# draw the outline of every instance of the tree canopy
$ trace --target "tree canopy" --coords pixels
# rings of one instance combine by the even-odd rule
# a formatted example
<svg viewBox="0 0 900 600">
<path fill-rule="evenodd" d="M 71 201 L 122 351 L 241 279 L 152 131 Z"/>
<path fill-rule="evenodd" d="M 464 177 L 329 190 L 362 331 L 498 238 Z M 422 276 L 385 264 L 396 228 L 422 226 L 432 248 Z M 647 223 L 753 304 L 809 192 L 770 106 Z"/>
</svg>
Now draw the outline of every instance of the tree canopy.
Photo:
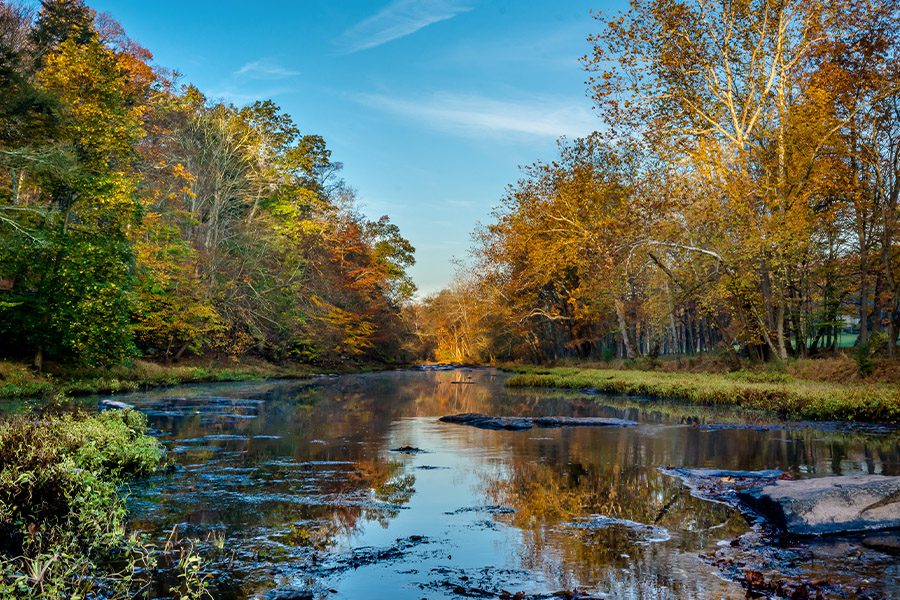
<svg viewBox="0 0 900 600">
<path fill-rule="evenodd" d="M 477 233 L 472 269 L 450 289 L 425 301 L 420 328 L 441 355 L 456 346 L 439 340 L 456 313 L 433 309 L 462 289 L 475 288 L 473 304 L 501 319 L 471 333 L 469 360 L 503 357 L 542 360 L 571 356 L 635 356 L 715 351 L 762 361 L 836 352 L 844 329 L 857 329 L 859 351 L 894 354 L 900 328 L 900 298 L 896 280 L 900 257 L 895 240 L 900 176 L 900 49 L 895 33 L 900 27 L 900 10 L 896 2 L 793 0 L 633 0 L 625 12 L 615 15 L 596 14 L 597 30 L 590 38 L 592 50 L 583 60 L 598 118 L 597 131 L 584 139 L 561 140 L 558 159 L 524 168 L 523 177 L 510 187 L 491 223 Z"/>
<path fill-rule="evenodd" d="M 101 366 L 143 355 L 171 361 L 190 353 L 256 354 L 266 358 L 323 361 L 400 358 L 402 351 L 401 308 L 416 292 L 406 270 L 414 264 L 414 249 L 387 216 L 370 222 L 357 210 L 354 191 L 340 179 L 340 168 L 321 136 L 303 132 L 294 119 L 269 99 L 241 107 L 213 101 L 160 66 L 108 16 L 96 14 L 80 0 L 44 0 L 36 13 L 17 3 L 0 2 L 0 279 L 0 352 L 9 356 Z"/>
</svg>

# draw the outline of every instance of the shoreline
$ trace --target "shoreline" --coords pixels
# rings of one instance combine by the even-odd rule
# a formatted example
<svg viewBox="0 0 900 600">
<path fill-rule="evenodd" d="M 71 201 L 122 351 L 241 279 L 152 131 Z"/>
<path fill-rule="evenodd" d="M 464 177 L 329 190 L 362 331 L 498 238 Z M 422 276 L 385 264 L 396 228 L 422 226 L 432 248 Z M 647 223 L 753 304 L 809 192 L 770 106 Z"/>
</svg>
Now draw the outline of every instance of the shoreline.
<svg viewBox="0 0 900 600">
<path fill-rule="evenodd" d="M 258 360 L 246 361 L 209 361 L 175 365 L 166 365 L 147 361 L 137 360 L 131 365 L 97 369 L 57 368 L 44 373 L 34 373 L 26 364 L 0 360 L 0 403 L 24 402 L 61 396 L 66 397 L 124 393 L 185 384 L 224 382 L 258 381 L 268 379 L 307 379 L 323 372 L 365 372 L 389 366 L 371 364 L 353 365 L 324 369 L 301 363 L 279 365 Z"/>
<path fill-rule="evenodd" d="M 611 393 L 686 401 L 699 406 L 716 406 L 729 405 L 772 413 L 782 418 L 798 418 L 803 420 L 890 423 L 900 423 L 900 385 L 885 383 L 832 383 L 795 378 L 785 374 L 770 375 L 741 371 L 733 373 L 688 373 L 570 367 L 551 367 L 503 365 L 502 369 L 514 373 L 505 384 L 513 388 L 549 388 Z"/>
<path fill-rule="evenodd" d="M 687 372 L 598 367 L 593 365 L 575 366 L 554 366 L 499 364 L 490 365 L 512 374 L 505 384 L 512 388 L 539 388 L 624 394 L 629 396 L 676 400 L 698 406 L 733 406 L 772 414 L 783 419 L 880 423 L 900 423 L 900 384 L 878 382 L 857 382 L 837 383 L 806 379 L 779 372 Z M 307 379 L 323 372 L 359 373 L 400 366 L 364 364 L 323 369 L 307 364 L 277 364 L 254 359 L 242 361 L 195 361 L 186 364 L 168 365 L 138 360 L 130 365 L 98 369 L 57 368 L 37 375 L 24 363 L 0 361 L 0 403 L 10 404 L 57 397 L 71 398 L 88 395 L 125 393 L 185 384 L 254 381 L 269 379 Z"/>
</svg>

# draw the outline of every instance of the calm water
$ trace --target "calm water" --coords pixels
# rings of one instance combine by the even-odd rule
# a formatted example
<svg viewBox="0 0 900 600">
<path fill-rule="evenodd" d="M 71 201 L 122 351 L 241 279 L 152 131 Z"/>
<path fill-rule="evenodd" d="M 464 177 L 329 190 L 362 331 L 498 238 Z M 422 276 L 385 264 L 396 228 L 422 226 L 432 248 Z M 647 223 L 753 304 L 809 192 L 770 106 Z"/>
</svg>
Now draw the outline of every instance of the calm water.
<svg viewBox="0 0 900 600">
<path fill-rule="evenodd" d="M 268 598 L 274 590 L 312 590 L 326 598 L 457 598 L 463 594 L 521 592 L 538 597 L 576 588 L 600 598 L 744 598 L 744 590 L 701 556 L 751 529 L 744 517 L 731 508 L 692 497 L 679 481 L 660 472 L 659 466 L 675 466 L 786 470 L 803 477 L 859 473 L 900 474 L 900 435 L 890 430 L 839 431 L 832 427 L 733 428 L 708 425 L 760 421 L 760 416 L 625 398 L 504 389 L 504 375 L 490 370 L 404 371 L 296 381 L 191 386 L 123 397 L 146 413 L 176 461 L 176 469 L 133 487 L 130 500 L 134 526 L 163 540 L 175 526 L 181 535 L 211 540 L 200 544 L 216 574 L 211 587 L 215 598 Z M 794 577 L 824 577 L 865 586 L 873 596 L 893 596 L 900 587 L 900 557 L 880 552 L 852 555 L 864 545 L 852 539 L 800 544 L 780 549 L 775 569 Z M 639 420 L 639 427 L 542 429 L 521 432 L 489 431 L 438 422 L 435 417 L 462 412 L 514 415 L 608 416 Z M 407 445 L 423 450 L 418 453 L 393 452 Z"/>
</svg>

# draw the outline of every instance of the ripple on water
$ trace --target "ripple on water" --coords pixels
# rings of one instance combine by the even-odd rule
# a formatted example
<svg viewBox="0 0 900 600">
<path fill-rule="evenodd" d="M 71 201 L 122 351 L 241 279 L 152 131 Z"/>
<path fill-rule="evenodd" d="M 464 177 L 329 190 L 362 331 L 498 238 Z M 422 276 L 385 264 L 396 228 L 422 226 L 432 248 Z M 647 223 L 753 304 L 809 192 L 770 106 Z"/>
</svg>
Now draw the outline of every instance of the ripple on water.
<svg viewBox="0 0 900 600">
<path fill-rule="evenodd" d="M 456 371 L 434 369 L 317 379 L 314 383 L 289 381 L 206 385 L 132 395 L 124 399 L 144 411 L 175 459 L 176 468 L 131 488 L 133 525 L 163 541 L 175 525 L 196 539 L 213 572 L 213 596 L 224 599 L 266 598 L 274 588 L 336 598 L 422 598 L 525 593 L 536 598 L 576 590 L 597 595 L 670 598 L 743 597 L 744 572 L 737 565 L 761 565 L 786 580 L 826 579 L 835 585 L 822 587 L 827 598 L 855 584 L 874 597 L 900 589 L 900 565 L 890 540 L 815 540 L 775 546 L 727 504 L 717 504 L 661 471 L 661 467 L 756 471 L 776 469 L 801 477 L 862 472 L 900 473 L 900 436 L 896 428 L 761 422 L 759 415 L 620 397 L 503 388 L 504 375 L 488 370 Z M 564 416 L 639 421 L 640 428 L 548 428 L 535 435 L 436 423 L 436 417 L 463 413 L 527 417 Z M 226 534 L 225 551 L 219 551 L 207 538 L 212 530 Z M 480 385 L 445 385 L 469 376 Z M 876 561 L 858 549 L 881 553 Z M 428 453 L 388 451 L 424 448 Z M 846 557 L 863 557 L 849 565 Z"/>
</svg>

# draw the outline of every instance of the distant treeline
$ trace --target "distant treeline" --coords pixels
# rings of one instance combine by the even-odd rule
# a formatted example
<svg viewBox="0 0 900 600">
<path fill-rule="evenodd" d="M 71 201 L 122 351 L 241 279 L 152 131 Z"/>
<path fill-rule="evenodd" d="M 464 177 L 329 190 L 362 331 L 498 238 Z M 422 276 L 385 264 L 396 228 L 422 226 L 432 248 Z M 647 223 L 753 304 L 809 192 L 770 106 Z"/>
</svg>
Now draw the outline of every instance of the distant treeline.
<svg viewBox="0 0 900 600">
<path fill-rule="evenodd" d="M 858 329 L 859 353 L 894 355 L 900 324 L 900 254 L 896 243 L 900 156 L 900 4 L 891 0 L 778 1 L 634 0 L 624 15 L 597 15 L 598 28 L 584 62 L 590 74 L 589 90 L 599 117 L 596 134 L 562 143 L 558 159 L 526 168 L 494 214 L 494 221 L 478 232 L 472 267 L 448 288 L 415 307 L 414 316 L 429 354 L 443 360 L 484 360 L 492 357 L 543 360 L 567 356 L 614 357 L 718 351 L 735 359 L 773 360 L 834 353 L 847 325 Z"/>
<path fill-rule="evenodd" d="M 356 211 L 354 193 L 339 177 L 339 168 L 321 136 L 306 134 L 271 100 L 240 107 L 210 101 L 196 87 L 179 83 L 177 75 L 152 63 L 151 53 L 129 38 L 117 22 L 88 8 L 81 0 L 45 0 L 36 12 L 22 4 L 0 1 L 0 356 L 104 366 L 141 354 L 171 360 L 190 353 L 255 354 L 278 360 L 396 359 L 402 348 L 401 306 L 415 291 L 405 270 L 414 263 L 413 248 L 386 216 L 371 222 Z"/>
</svg>

